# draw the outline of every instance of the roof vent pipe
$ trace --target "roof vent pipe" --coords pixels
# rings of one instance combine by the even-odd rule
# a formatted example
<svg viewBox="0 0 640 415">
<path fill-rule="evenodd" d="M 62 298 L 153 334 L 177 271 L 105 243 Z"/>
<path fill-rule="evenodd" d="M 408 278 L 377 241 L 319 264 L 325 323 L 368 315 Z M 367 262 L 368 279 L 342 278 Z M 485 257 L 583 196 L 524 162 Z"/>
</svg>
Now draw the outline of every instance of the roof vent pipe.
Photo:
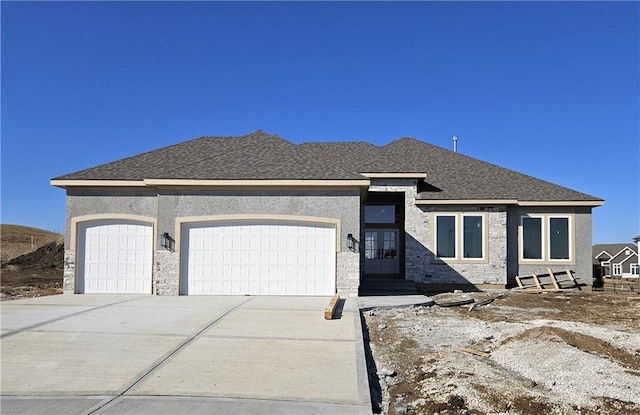
<svg viewBox="0 0 640 415">
<path fill-rule="evenodd" d="M 457 152 L 457 143 L 458 139 L 457 136 L 453 136 L 453 151 L 456 152 Z"/>
</svg>

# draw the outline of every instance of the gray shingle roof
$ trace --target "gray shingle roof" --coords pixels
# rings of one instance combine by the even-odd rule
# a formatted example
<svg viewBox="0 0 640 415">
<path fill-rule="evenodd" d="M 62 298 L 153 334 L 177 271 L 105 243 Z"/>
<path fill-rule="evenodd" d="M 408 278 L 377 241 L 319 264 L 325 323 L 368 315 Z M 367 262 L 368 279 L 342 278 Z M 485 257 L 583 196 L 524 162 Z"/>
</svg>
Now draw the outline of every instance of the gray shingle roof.
<svg viewBox="0 0 640 415">
<path fill-rule="evenodd" d="M 598 198 L 488 163 L 411 138 L 401 138 L 381 147 L 365 142 L 322 142 L 295 144 L 260 130 L 247 135 L 238 137 L 202 137 L 73 173 L 57 177 L 53 180 L 132 180 L 155 179 L 204 179 L 217 180 L 244 179 L 363 180 L 362 172 L 419 172 L 427 174 L 426 182 L 418 198 L 432 200 L 465 199 L 515 199 L 523 201 L 601 201 Z"/>
<path fill-rule="evenodd" d="M 632 250 L 637 253 L 637 247 L 632 243 L 620 243 L 616 244 L 597 244 L 592 246 L 592 256 L 593 264 L 599 264 L 599 261 L 595 258 L 604 251 L 608 253 L 612 257 L 620 253 L 623 249 L 628 248 Z"/>
</svg>

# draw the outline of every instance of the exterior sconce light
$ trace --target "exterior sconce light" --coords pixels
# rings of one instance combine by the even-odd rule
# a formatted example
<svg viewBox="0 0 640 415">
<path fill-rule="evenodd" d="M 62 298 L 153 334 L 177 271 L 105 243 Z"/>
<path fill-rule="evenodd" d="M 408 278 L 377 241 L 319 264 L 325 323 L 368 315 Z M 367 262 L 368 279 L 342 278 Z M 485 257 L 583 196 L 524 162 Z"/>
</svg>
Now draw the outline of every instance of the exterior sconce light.
<svg viewBox="0 0 640 415">
<path fill-rule="evenodd" d="M 348 246 L 349 250 L 354 251 L 354 245 L 355 245 L 353 236 L 350 232 L 347 236 L 347 248 Z"/>
<path fill-rule="evenodd" d="M 161 235 L 160 241 L 160 245 L 166 249 L 166 250 L 173 251 L 173 246 L 174 240 L 168 235 L 170 234 L 166 232 Z"/>
</svg>

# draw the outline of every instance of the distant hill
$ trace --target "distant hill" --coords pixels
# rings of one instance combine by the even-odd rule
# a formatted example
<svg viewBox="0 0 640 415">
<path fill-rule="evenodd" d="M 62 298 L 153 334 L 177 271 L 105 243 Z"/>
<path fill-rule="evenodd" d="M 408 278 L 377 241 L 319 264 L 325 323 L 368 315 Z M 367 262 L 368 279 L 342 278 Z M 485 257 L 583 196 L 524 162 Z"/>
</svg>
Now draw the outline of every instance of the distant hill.
<svg viewBox="0 0 640 415">
<path fill-rule="evenodd" d="M 34 236 L 35 238 L 52 237 L 64 237 L 61 234 L 37 228 L 19 225 L 11 224 L 0 224 L 0 239 L 2 240 L 14 238 L 21 238 Z"/>
<path fill-rule="evenodd" d="M 37 228 L 19 225 L 9 224 L 0 224 L 0 246 L 1 262 L 5 263 L 19 256 L 33 252 L 46 245 L 51 243 L 62 244 L 64 240 L 64 236 L 57 233 Z"/>
</svg>

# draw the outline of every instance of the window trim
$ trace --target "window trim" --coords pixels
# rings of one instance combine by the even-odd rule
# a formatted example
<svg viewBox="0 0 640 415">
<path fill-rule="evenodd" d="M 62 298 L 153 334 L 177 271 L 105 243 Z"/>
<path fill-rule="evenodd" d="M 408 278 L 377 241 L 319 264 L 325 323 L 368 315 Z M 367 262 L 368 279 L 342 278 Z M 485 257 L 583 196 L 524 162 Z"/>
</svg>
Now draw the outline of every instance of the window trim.
<svg viewBox="0 0 640 415">
<path fill-rule="evenodd" d="M 573 252 L 573 247 L 574 243 L 575 235 L 572 228 L 572 220 L 571 216 L 565 215 L 554 214 L 552 215 L 547 215 L 546 221 L 547 229 L 547 233 L 546 246 L 547 250 L 546 254 L 549 261 L 557 263 L 558 262 L 572 262 L 574 257 Z M 551 236 L 550 232 L 551 228 L 551 219 L 555 219 L 553 218 L 567 219 L 567 237 L 568 239 L 567 244 L 568 258 L 551 258 Z"/>
<path fill-rule="evenodd" d="M 489 250 L 488 245 L 488 236 L 489 230 L 487 213 L 483 212 L 433 212 L 433 230 L 432 235 L 433 257 L 435 261 L 446 263 L 488 263 L 488 254 Z M 482 256 L 479 258 L 468 258 L 464 257 L 464 217 L 481 217 L 482 241 Z M 455 257 L 441 257 L 437 256 L 437 221 L 440 216 L 449 217 L 453 216 L 455 219 Z"/>
<path fill-rule="evenodd" d="M 631 263 L 630 266 L 630 274 L 633 275 L 640 275 L 640 265 L 637 263 Z M 635 273 L 634 271 L 635 269 Z"/>
<path fill-rule="evenodd" d="M 518 249 L 519 263 L 532 265 L 547 264 L 574 264 L 575 260 L 575 214 L 556 214 L 530 213 L 528 214 L 521 214 L 518 229 Z M 568 247 L 569 259 L 551 259 L 551 253 L 550 224 L 552 218 L 564 218 L 568 219 Z M 541 218 L 541 246 L 542 258 L 536 259 L 524 258 L 524 230 L 523 223 L 525 218 Z"/>
<path fill-rule="evenodd" d="M 454 213 L 443 213 L 434 213 L 434 244 L 434 248 L 433 255 L 435 259 L 442 261 L 454 261 L 458 260 L 459 248 L 458 250 L 459 240 L 459 233 L 458 214 Z M 438 251 L 438 247 L 437 243 L 438 239 L 438 217 L 454 217 L 454 257 L 440 257 L 437 255 Z"/>
<path fill-rule="evenodd" d="M 622 263 L 615 263 L 613 264 L 612 265 L 612 271 L 611 269 L 612 274 L 610 275 L 615 276 L 622 276 L 623 272 L 623 270 Z"/>
<path fill-rule="evenodd" d="M 545 224 L 544 215 L 523 215 L 520 217 L 519 232 L 519 258 L 521 263 L 543 263 L 545 260 L 545 254 L 546 250 L 545 241 Z M 540 219 L 541 251 L 541 258 L 538 259 L 534 258 L 524 258 L 524 220 L 527 218 L 536 219 Z"/>
</svg>

